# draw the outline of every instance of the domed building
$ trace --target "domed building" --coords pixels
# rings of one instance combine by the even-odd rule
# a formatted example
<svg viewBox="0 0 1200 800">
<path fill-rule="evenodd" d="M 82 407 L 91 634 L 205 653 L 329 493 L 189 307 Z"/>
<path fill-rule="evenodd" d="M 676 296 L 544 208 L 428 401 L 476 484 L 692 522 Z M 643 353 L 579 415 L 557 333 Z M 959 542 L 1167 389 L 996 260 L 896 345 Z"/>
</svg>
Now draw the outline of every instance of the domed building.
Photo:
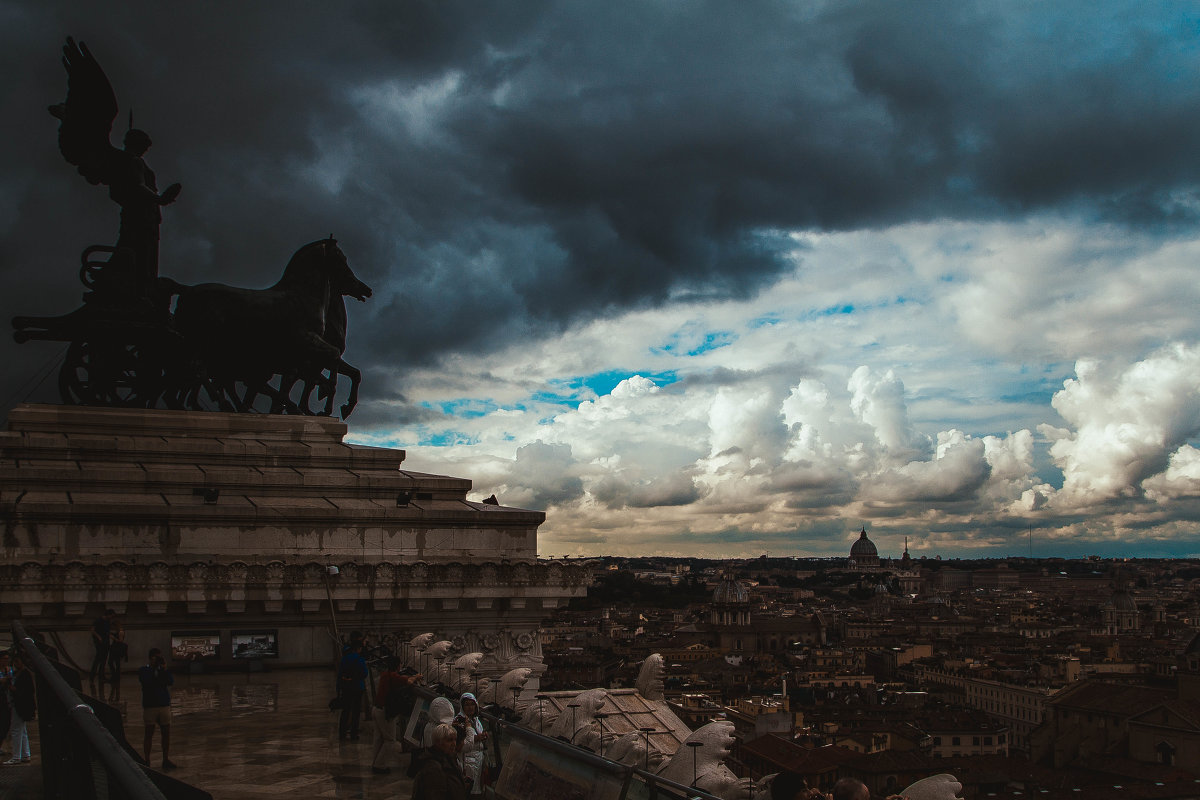
<svg viewBox="0 0 1200 800">
<path fill-rule="evenodd" d="M 709 620 L 711 624 L 725 626 L 750 626 L 750 599 L 747 585 L 725 573 L 714 591 Z"/>
<path fill-rule="evenodd" d="M 728 657 L 769 653 L 780 657 L 796 644 L 820 645 L 826 642 L 825 622 L 818 612 L 783 617 L 773 613 L 752 614 L 758 604 L 751 599 L 750 585 L 724 573 L 714 590 L 708 609 L 707 624 L 702 628 L 710 645 Z"/>
<path fill-rule="evenodd" d="M 1119 587 L 1114 592 L 1103 612 L 1105 631 L 1107 635 L 1113 636 L 1125 633 L 1134 632 L 1140 629 L 1140 613 L 1135 600 L 1128 590 L 1123 587 Z"/>
<path fill-rule="evenodd" d="M 851 567 L 860 567 L 875 568 L 880 566 L 880 562 L 877 547 L 868 537 L 864 526 L 861 531 L 860 536 L 852 545 L 849 556 Z"/>
</svg>

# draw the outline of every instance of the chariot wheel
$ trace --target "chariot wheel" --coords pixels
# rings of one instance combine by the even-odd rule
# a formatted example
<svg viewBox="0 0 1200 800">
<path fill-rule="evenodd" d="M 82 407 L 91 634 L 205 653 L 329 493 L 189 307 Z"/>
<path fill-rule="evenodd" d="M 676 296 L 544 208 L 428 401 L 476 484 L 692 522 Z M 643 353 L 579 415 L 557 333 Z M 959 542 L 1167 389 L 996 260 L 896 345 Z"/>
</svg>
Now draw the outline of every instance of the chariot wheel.
<svg viewBox="0 0 1200 800">
<path fill-rule="evenodd" d="M 59 373 L 59 392 L 65 404 L 139 408 L 154 407 L 162 391 L 162 366 L 156 348 L 134 343 L 99 340 L 75 340 L 69 346 L 64 363 Z"/>
</svg>

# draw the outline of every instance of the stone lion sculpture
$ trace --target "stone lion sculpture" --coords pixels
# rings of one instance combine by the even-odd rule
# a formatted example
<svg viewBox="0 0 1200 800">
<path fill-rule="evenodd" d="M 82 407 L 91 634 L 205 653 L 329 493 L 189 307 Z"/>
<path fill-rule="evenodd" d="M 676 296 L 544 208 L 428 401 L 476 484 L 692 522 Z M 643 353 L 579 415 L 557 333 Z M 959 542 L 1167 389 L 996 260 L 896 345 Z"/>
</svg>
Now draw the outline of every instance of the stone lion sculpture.
<svg viewBox="0 0 1200 800">
<path fill-rule="evenodd" d="M 472 691 L 476 683 L 475 677 L 473 677 L 484 657 L 482 653 L 476 652 L 464 654 L 455 660 L 450 671 L 450 676 L 453 680 L 452 687 L 456 692 Z"/>
<path fill-rule="evenodd" d="M 540 699 L 536 699 L 532 702 L 527 704 L 521 712 L 520 723 L 531 730 L 549 734 L 560 717 L 554 704 Z"/>
<path fill-rule="evenodd" d="M 581 692 L 572 699 L 568 706 L 576 705 L 576 708 L 564 708 L 548 735 L 563 739 L 569 742 L 593 749 L 597 749 L 599 744 L 599 725 L 595 715 L 607 702 L 607 689 L 598 688 Z"/>
<path fill-rule="evenodd" d="M 449 640 L 441 640 L 428 645 L 423 655 L 423 659 L 428 665 L 428 670 L 433 676 L 432 682 L 447 684 L 446 676 L 451 671 L 451 664 L 445 663 L 453 645 Z M 440 667 L 437 661 L 440 657 L 443 661 Z"/>
<path fill-rule="evenodd" d="M 940 774 L 917 781 L 906 788 L 901 794 L 909 800 L 962 800 L 958 796 L 962 789 L 962 784 L 951 774 Z"/>
<path fill-rule="evenodd" d="M 630 766 L 642 767 L 652 760 L 648 758 L 645 741 L 642 735 L 635 731 L 623 735 L 611 741 L 605 749 L 603 755 L 610 760 Z"/>
<path fill-rule="evenodd" d="M 513 696 L 513 688 L 523 690 L 531 676 L 533 671 L 529 668 L 519 667 L 508 671 L 496 682 L 492 684 L 488 693 L 480 700 L 486 704 L 494 704 L 506 707 L 510 707 L 516 710 L 516 706 Z"/>
<path fill-rule="evenodd" d="M 421 634 L 410 640 L 406 661 L 407 666 L 412 667 L 421 673 L 422 667 L 420 661 L 422 653 L 434 639 L 434 634 L 430 632 Z"/>
<path fill-rule="evenodd" d="M 663 656 L 659 654 L 652 654 L 645 659 L 639 672 L 635 685 L 638 692 L 643 698 L 653 701 L 660 701 L 664 699 L 664 686 L 665 666 Z"/>
<path fill-rule="evenodd" d="M 686 786 L 692 786 L 727 800 L 738 800 L 750 796 L 757 786 L 750 778 L 738 778 L 723 762 L 729 757 L 734 741 L 734 724 L 726 720 L 719 720 L 707 724 L 690 734 L 673 756 L 659 770 L 657 775 Z M 697 746 L 690 746 L 690 742 L 698 742 Z"/>
</svg>

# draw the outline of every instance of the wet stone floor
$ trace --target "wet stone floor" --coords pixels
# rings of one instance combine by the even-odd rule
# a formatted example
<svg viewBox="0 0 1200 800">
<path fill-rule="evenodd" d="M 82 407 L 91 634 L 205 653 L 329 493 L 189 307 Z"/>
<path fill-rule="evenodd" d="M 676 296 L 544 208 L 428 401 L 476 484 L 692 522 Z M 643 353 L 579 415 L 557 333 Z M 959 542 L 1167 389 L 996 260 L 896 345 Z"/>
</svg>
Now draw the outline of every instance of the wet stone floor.
<svg viewBox="0 0 1200 800">
<path fill-rule="evenodd" d="M 327 710 L 334 683 L 332 670 L 305 669 L 250 673 L 175 674 L 170 759 L 179 766 L 169 774 L 208 792 L 217 800 L 238 800 L 256 798 L 410 798 L 411 780 L 404 775 L 409 756 L 404 755 L 389 775 L 375 775 L 371 769 L 375 726 L 367 719 L 362 720 L 358 742 L 337 739 L 338 713 Z M 144 733 L 136 674 L 125 674 L 116 693 L 106 684 L 103 698 L 122 712 L 127 740 L 140 752 Z M 162 759 L 157 729 L 150 762 L 157 767 Z"/>
</svg>

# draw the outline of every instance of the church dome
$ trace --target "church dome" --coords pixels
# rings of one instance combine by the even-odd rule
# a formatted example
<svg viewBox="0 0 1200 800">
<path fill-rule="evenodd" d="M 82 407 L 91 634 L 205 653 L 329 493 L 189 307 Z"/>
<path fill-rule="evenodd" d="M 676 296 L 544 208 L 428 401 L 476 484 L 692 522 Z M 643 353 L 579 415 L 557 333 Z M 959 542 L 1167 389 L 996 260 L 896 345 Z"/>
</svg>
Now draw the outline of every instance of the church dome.
<svg viewBox="0 0 1200 800">
<path fill-rule="evenodd" d="M 1113 594 L 1110 602 L 1113 609 L 1120 611 L 1138 611 L 1136 603 L 1128 591 L 1123 589 L 1118 589 Z"/>
<path fill-rule="evenodd" d="M 871 565 L 878 564 L 878 552 L 875 544 L 868 538 L 864 527 L 861 532 L 859 539 L 855 541 L 850 550 L 850 557 L 856 564 L 865 565 Z"/>
<path fill-rule="evenodd" d="M 712 601 L 717 604 L 745 604 L 749 602 L 749 593 L 745 584 L 725 575 L 714 591 Z"/>
</svg>

